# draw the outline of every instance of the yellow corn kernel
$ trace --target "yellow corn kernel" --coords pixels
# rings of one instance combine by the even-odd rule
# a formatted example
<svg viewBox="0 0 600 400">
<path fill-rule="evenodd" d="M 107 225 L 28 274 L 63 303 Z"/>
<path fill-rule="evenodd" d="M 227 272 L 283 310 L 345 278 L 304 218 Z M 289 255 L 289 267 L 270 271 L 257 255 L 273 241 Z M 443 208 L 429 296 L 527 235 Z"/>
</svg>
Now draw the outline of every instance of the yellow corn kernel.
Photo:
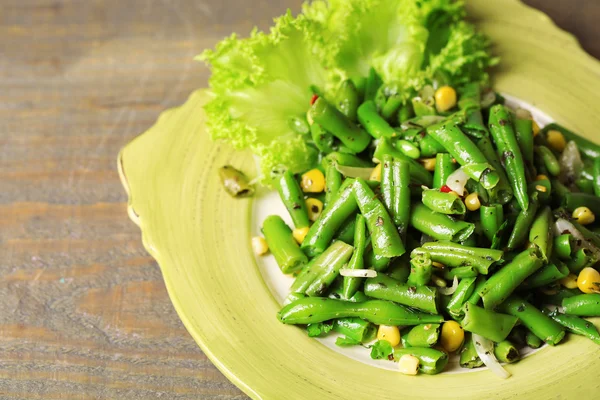
<svg viewBox="0 0 600 400">
<path fill-rule="evenodd" d="M 370 177 L 370 180 L 373 181 L 381 182 L 382 166 L 382 164 L 378 164 L 373 170 Z"/>
<path fill-rule="evenodd" d="M 320 193 L 324 191 L 325 187 L 325 178 L 322 172 L 318 169 L 314 169 L 309 171 L 302 175 L 301 186 L 302 190 L 306 193 Z"/>
<path fill-rule="evenodd" d="M 401 340 L 399 328 L 396 326 L 380 325 L 378 329 L 377 338 L 379 340 L 383 340 L 387 341 L 394 347 L 399 345 Z"/>
<path fill-rule="evenodd" d="M 536 177 L 535 179 L 536 181 L 549 180 L 548 176 L 546 175 L 541 174 L 537 176 Z"/>
<path fill-rule="evenodd" d="M 574 289 L 578 287 L 577 281 L 578 279 L 577 275 L 571 274 L 570 274 L 566 277 L 561 279 L 560 282 L 563 287 L 570 289 Z"/>
<path fill-rule="evenodd" d="M 538 192 L 545 193 L 547 192 L 547 187 L 546 187 L 542 185 L 536 185 L 535 188 Z"/>
<path fill-rule="evenodd" d="M 293 231 L 293 236 L 294 238 L 298 244 L 302 244 L 302 243 L 304 240 L 309 231 L 309 228 L 307 227 L 303 228 L 295 229 Z"/>
<path fill-rule="evenodd" d="M 579 223 L 582 225 L 588 225 L 594 223 L 595 219 L 595 214 L 587 207 L 578 207 L 573 211 L 572 216 Z"/>
<path fill-rule="evenodd" d="M 436 268 L 443 269 L 445 268 L 445 265 L 439 262 L 434 262 L 436 261 L 432 262 L 432 266 Z"/>
<path fill-rule="evenodd" d="M 535 120 L 534 119 L 532 123 L 533 133 L 534 137 L 538 135 L 540 131 L 541 130 L 539 126 Z"/>
<path fill-rule="evenodd" d="M 413 375 L 411 376 L 417 375 L 420 361 L 418 358 L 409 354 L 405 354 L 400 358 L 399 363 L 399 370 L 402 374 L 409 375 Z"/>
<path fill-rule="evenodd" d="M 593 268 L 587 267 L 582 270 L 579 274 L 577 280 L 577 286 L 582 292 L 587 294 L 596 293 L 600 293 L 600 273 Z"/>
<path fill-rule="evenodd" d="M 478 193 L 472 193 L 465 198 L 465 204 L 468 210 L 471 211 L 476 211 L 480 209 L 481 207 L 481 202 L 479 198 Z"/>
<path fill-rule="evenodd" d="M 420 160 L 422 164 L 425 168 L 426 169 L 431 172 L 435 171 L 436 163 L 436 158 L 425 158 L 427 159 L 422 159 Z"/>
<path fill-rule="evenodd" d="M 438 89 L 435 93 L 435 97 L 436 107 L 439 112 L 445 112 L 455 107 L 457 103 L 457 94 L 454 88 L 447 86 L 443 86 Z"/>
<path fill-rule="evenodd" d="M 254 253 L 258 256 L 262 256 L 266 254 L 269 250 L 268 244 L 264 238 L 259 236 L 257 236 L 252 238 L 252 246 Z"/>
<path fill-rule="evenodd" d="M 309 219 L 314 222 L 318 219 L 321 214 L 323 210 L 324 205 L 323 204 L 319 199 L 311 198 L 306 199 L 306 204 L 308 212 Z"/>
<path fill-rule="evenodd" d="M 563 152 L 566 146 L 566 140 L 563 134 L 559 131 L 553 130 L 551 130 L 547 132 L 547 141 L 550 147 L 555 150 L 559 152 Z"/>
<path fill-rule="evenodd" d="M 458 350 L 461 346 L 464 341 L 465 334 L 463 329 L 460 324 L 455 321 L 447 321 L 442 326 L 441 333 L 440 342 L 443 348 L 448 352 L 454 352 Z"/>
</svg>

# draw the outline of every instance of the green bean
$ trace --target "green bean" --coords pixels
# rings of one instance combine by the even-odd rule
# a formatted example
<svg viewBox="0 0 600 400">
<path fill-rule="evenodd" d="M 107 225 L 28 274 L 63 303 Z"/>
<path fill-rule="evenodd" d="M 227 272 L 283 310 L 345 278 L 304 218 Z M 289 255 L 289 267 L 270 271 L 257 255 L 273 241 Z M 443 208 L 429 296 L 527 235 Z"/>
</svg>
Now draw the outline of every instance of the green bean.
<svg viewBox="0 0 600 400">
<path fill-rule="evenodd" d="M 479 149 L 460 129 L 457 125 L 451 123 L 435 125 L 427 129 L 428 134 L 430 135 L 443 146 L 464 169 L 466 174 L 471 178 L 482 183 L 486 189 L 493 189 L 498 183 L 500 178 L 498 174 L 488 162 L 485 156 Z"/>
<path fill-rule="evenodd" d="M 496 262 L 502 261 L 503 252 L 499 250 L 485 249 L 466 246 L 447 241 L 441 241 L 437 242 L 431 242 L 423 244 L 422 250 L 418 249 L 413 250 L 413 254 L 417 254 L 424 251 L 428 253 L 433 261 L 441 263 L 448 267 L 464 267 L 471 266 L 476 268 L 479 273 L 487 274 L 490 267 Z"/>
<path fill-rule="evenodd" d="M 600 197 L 600 158 L 598 158 L 594 160 L 593 172 L 593 176 L 594 194 L 598 197 Z"/>
<path fill-rule="evenodd" d="M 539 338 L 548 344 L 553 345 L 557 345 L 565 337 L 565 331 L 559 324 L 548 317 L 535 307 L 520 297 L 512 295 L 500 306 L 500 310 L 514 316 L 519 318 L 523 325 Z"/>
<path fill-rule="evenodd" d="M 462 308 L 474 291 L 476 282 L 476 278 L 466 278 L 461 280 L 459 284 L 457 289 L 452 296 L 450 301 L 447 306 L 447 310 L 451 316 L 458 319 L 462 316 Z"/>
<path fill-rule="evenodd" d="M 537 271 L 542 267 L 543 263 L 539 249 L 528 249 L 517 255 L 512 261 L 490 277 L 485 285 L 480 289 L 479 293 L 486 309 L 494 309 L 508 298 L 524 280 Z"/>
<path fill-rule="evenodd" d="M 524 160 L 529 170 L 531 171 L 533 167 L 534 155 L 534 147 L 533 124 L 533 119 L 527 119 L 515 118 L 514 122 L 517 140 L 521 149 Z"/>
<path fill-rule="evenodd" d="M 524 159 L 518 144 L 515 131 L 513 126 L 509 112 L 503 105 L 494 105 L 490 111 L 490 131 L 497 147 L 497 152 L 505 167 L 508 177 L 513 188 L 514 194 L 521 208 L 525 211 L 529 206 L 529 197 L 527 191 L 527 184 Z"/>
<path fill-rule="evenodd" d="M 311 258 L 323 252 L 327 247 L 340 227 L 359 209 L 353 195 L 353 186 L 354 180 L 350 179 L 346 179 L 332 200 L 330 206 L 325 208 L 315 223 L 312 225 L 301 246 L 302 250 Z"/>
<path fill-rule="evenodd" d="M 517 322 L 517 318 L 513 316 L 494 312 L 477 306 L 467 302 L 463 307 L 463 312 L 465 316 L 461 323 L 464 330 L 480 335 L 495 342 L 500 342 L 506 339 L 506 338 Z"/>
<path fill-rule="evenodd" d="M 597 247 L 600 247 L 600 236 L 597 234 L 591 231 L 584 226 L 580 224 L 574 220 L 573 220 L 571 221 L 570 221 L 575 228 L 582 234 L 585 239 L 585 241 L 592 244 Z"/>
<path fill-rule="evenodd" d="M 558 309 L 551 311 L 547 309 L 542 309 L 543 313 L 547 315 L 571 332 L 588 338 L 600 346 L 600 333 L 593 323 L 582 318 L 576 316 L 558 313 Z"/>
<path fill-rule="evenodd" d="M 484 123 L 482 113 L 480 109 L 474 109 L 467 112 L 466 121 L 463 127 L 465 133 L 472 137 L 476 139 L 480 139 L 488 136 L 489 134 L 488 130 Z"/>
<path fill-rule="evenodd" d="M 576 241 L 574 237 L 570 234 L 563 234 L 554 238 L 554 255 L 563 260 L 567 260 L 571 259 L 571 255 L 573 251 Z"/>
<path fill-rule="evenodd" d="M 569 275 L 569 270 L 565 264 L 561 262 L 557 262 L 543 267 L 538 271 L 525 280 L 522 285 L 523 288 L 537 288 L 545 286 L 555 282 Z"/>
<path fill-rule="evenodd" d="M 400 125 L 409 120 L 415 116 L 413 108 L 411 103 L 409 102 L 408 102 L 399 109 L 398 114 L 398 122 Z"/>
<path fill-rule="evenodd" d="M 357 317 L 379 325 L 404 326 L 443 322 L 442 316 L 415 312 L 407 308 L 389 301 L 379 300 L 371 300 L 361 303 L 355 303 L 325 298 L 315 298 L 307 297 L 296 301 L 283 307 L 278 314 L 278 319 L 285 324 L 303 324 L 316 323 L 338 318 Z"/>
<path fill-rule="evenodd" d="M 406 253 L 404 256 L 400 257 L 395 260 L 387 271 L 387 275 L 391 278 L 401 283 L 406 283 L 408 279 L 410 272 L 410 259 Z"/>
<path fill-rule="evenodd" d="M 376 95 L 383 82 L 382 80 L 374 68 L 371 68 L 367 77 L 365 90 L 364 101 L 375 100 Z"/>
<path fill-rule="evenodd" d="M 549 207 L 546 207 L 540 211 L 533 223 L 529 235 L 529 241 L 540 249 L 544 261 L 548 261 L 552 253 L 553 243 L 553 234 L 552 230 L 554 223 L 552 211 Z"/>
<path fill-rule="evenodd" d="M 394 94 L 387 99 L 384 105 L 381 110 L 381 115 L 387 120 L 391 120 L 393 116 L 397 114 L 401 108 L 404 101 L 403 95 L 399 94 Z"/>
<path fill-rule="evenodd" d="M 571 259 L 567 261 L 567 266 L 569 271 L 574 274 L 579 274 L 583 269 L 587 267 L 591 267 L 596 264 L 598 260 L 590 250 L 582 248 L 576 251 Z"/>
<path fill-rule="evenodd" d="M 449 176 L 456 170 L 456 166 L 451 155 L 447 153 L 441 153 L 436 155 L 436 164 L 433 179 L 433 189 L 439 189 L 446 185 Z"/>
<path fill-rule="evenodd" d="M 338 110 L 348 118 L 353 121 L 357 121 L 357 110 L 360 103 L 358 90 L 354 84 L 351 80 L 345 80 L 340 86 L 336 94 L 336 103 Z"/>
<path fill-rule="evenodd" d="M 553 176 L 557 176 L 561 173 L 561 168 L 559 162 L 554 154 L 550 149 L 545 146 L 535 146 L 535 152 L 542 162 L 548 172 Z"/>
<path fill-rule="evenodd" d="M 373 164 L 360 158 L 355 155 L 341 152 L 335 152 L 327 155 L 323 160 L 323 165 L 325 169 L 328 163 L 332 163 L 338 166 L 345 166 L 363 168 L 372 168 Z"/>
<path fill-rule="evenodd" d="M 231 166 L 227 165 L 219 168 L 219 176 L 222 184 L 228 194 L 235 198 L 251 197 L 254 193 L 254 187 L 249 182 L 247 177 L 240 171 Z"/>
<path fill-rule="evenodd" d="M 358 119 L 360 123 L 369 134 L 376 139 L 379 139 L 383 137 L 393 137 L 397 136 L 397 132 L 393 129 L 385 119 L 379 115 L 376 105 L 373 101 L 367 101 L 358 108 Z"/>
<path fill-rule="evenodd" d="M 434 314 L 438 312 L 437 304 L 438 296 L 437 289 L 426 286 L 415 287 L 409 284 L 404 284 L 383 274 L 379 274 L 374 278 L 369 278 L 365 281 L 364 292 L 367 296 L 377 299 L 393 301 L 397 303 L 415 308 L 422 311 Z"/>
<path fill-rule="evenodd" d="M 435 108 L 433 98 L 430 102 L 428 99 L 423 99 L 419 97 L 414 97 L 411 102 L 416 116 L 420 116 L 437 115 L 436 109 Z"/>
<path fill-rule="evenodd" d="M 421 156 L 426 158 L 435 156 L 438 154 L 446 154 L 447 150 L 430 135 L 427 134 L 426 131 L 422 131 L 415 136 L 415 140 L 419 145 Z"/>
<path fill-rule="evenodd" d="M 332 134 L 336 137 L 348 148 L 355 153 L 359 153 L 365 150 L 371 142 L 371 138 L 369 134 L 360 128 L 334 107 L 329 104 L 323 97 L 319 97 L 310 109 L 309 114 L 313 121 L 321 125 L 324 129 Z"/>
<path fill-rule="evenodd" d="M 400 357 L 404 355 L 410 355 L 419 359 L 419 371 L 424 374 L 433 375 L 437 374 L 443 371 L 448 362 L 448 355 L 444 352 L 430 348 L 411 347 L 404 349 L 395 349 L 395 356 Z"/>
<path fill-rule="evenodd" d="M 478 270 L 472 266 L 468 266 L 464 267 L 460 267 L 449 269 L 445 269 L 443 277 L 447 280 L 453 280 L 455 277 L 459 279 L 472 278 L 477 277 L 479 274 Z"/>
<path fill-rule="evenodd" d="M 269 248 L 281 270 L 285 274 L 289 274 L 299 270 L 308 262 L 306 255 L 300 249 L 292 234 L 291 230 L 279 216 L 274 215 L 266 218 L 263 224 L 262 231 L 269 246 Z"/>
<path fill-rule="evenodd" d="M 301 135 L 305 135 L 310 133 L 310 127 L 306 119 L 307 118 L 294 116 L 288 119 L 288 125 L 290 129 L 296 133 Z"/>
<path fill-rule="evenodd" d="M 538 196 L 538 192 L 534 192 L 530 198 L 530 207 L 526 210 L 521 210 L 514 225 L 514 227 L 508 240 L 507 249 L 512 250 L 516 249 L 525 244 L 531 227 L 535 219 L 539 207 Z"/>
<path fill-rule="evenodd" d="M 560 125 L 555 123 L 553 123 L 545 126 L 541 131 L 539 136 L 544 136 L 551 130 L 555 130 L 561 132 L 567 141 L 574 141 L 582 154 L 591 159 L 595 160 L 600 158 L 600 146 L 584 138 Z"/>
<path fill-rule="evenodd" d="M 359 318 L 341 318 L 335 320 L 333 324 L 333 330 L 360 343 L 365 343 L 371 341 L 376 335 L 377 328 L 371 323 Z"/>
<path fill-rule="evenodd" d="M 544 342 L 533 333 L 531 331 L 527 330 L 525 337 L 525 344 L 531 348 L 533 349 L 537 349 L 541 347 L 542 346 Z"/>
<path fill-rule="evenodd" d="M 408 284 L 419 287 L 427 285 L 431 279 L 433 271 L 432 261 L 428 253 L 423 253 L 411 258 L 410 265 L 411 263 L 411 271 L 408 280 Z"/>
<path fill-rule="evenodd" d="M 466 207 L 463 201 L 458 197 L 450 193 L 446 193 L 435 189 L 430 190 L 424 190 L 422 196 L 422 203 L 428 207 L 432 211 L 444 214 L 455 215 L 464 215 L 466 212 Z"/>
<path fill-rule="evenodd" d="M 416 160 L 421 157 L 421 153 L 420 148 L 415 145 L 414 143 L 407 140 L 398 140 L 396 143 L 396 148 L 406 156 L 411 159 Z"/>
<path fill-rule="evenodd" d="M 334 237 L 334 240 L 339 240 L 345 243 L 352 245 L 354 242 L 354 238 L 356 227 L 356 219 L 354 215 L 348 218 L 338 230 Z"/>
<path fill-rule="evenodd" d="M 600 215 L 600 197 L 596 197 L 595 195 L 584 193 L 567 193 L 564 198 L 564 205 L 567 210 L 571 212 L 580 207 L 587 207 L 596 215 Z"/>
<path fill-rule="evenodd" d="M 483 229 L 483 232 L 490 241 L 491 242 L 496 234 L 499 230 L 504 220 L 504 216 L 503 209 L 502 205 L 498 204 L 494 204 L 489 206 L 481 206 L 480 211 L 481 225 Z"/>
<path fill-rule="evenodd" d="M 438 343 L 441 324 L 421 324 L 413 327 L 407 330 L 406 334 L 402 335 L 402 344 L 404 348 L 413 347 L 431 347 Z"/>
<path fill-rule="evenodd" d="M 383 271 L 387 269 L 391 261 L 391 259 L 387 257 L 379 256 L 375 254 L 371 246 L 366 253 L 365 258 L 365 267 L 368 269 L 372 269 L 378 272 Z M 369 240 L 370 242 L 370 237 Z"/>
<path fill-rule="evenodd" d="M 578 288 L 574 289 L 561 288 L 550 294 L 542 292 L 538 292 L 536 295 L 536 299 L 538 299 L 542 304 L 546 304 L 561 305 L 563 300 L 566 298 L 574 297 L 582 293 Z"/>
<path fill-rule="evenodd" d="M 585 193 L 591 195 L 595 195 L 594 190 L 594 184 L 592 180 L 589 180 L 584 178 L 580 178 L 575 181 L 575 184 L 578 189 L 583 193 Z"/>
<path fill-rule="evenodd" d="M 434 212 L 422 204 L 417 204 L 412 207 L 410 223 L 412 227 L 423 233 L 428 235 L 437 240 L 442 240 L 463 241 L 469 238 L 475 229 L 475 225 L 468 222 L 452 219 L 446 215 Z"/>
<path fill-rule="evenodd" d="M 410 164 L 401 160 L 393 160 L 392 163 L 393 188 L 392 203 L 392 214 L 394 222 L 402 238 L 405 238 L 408 227 L 410 223 L 411 203 L 410 176 Z"/>
<path fill-rule="evenodd" d="M 371 235 L 371 241 L 374 253 L 379 256 L 391 258 L 400 256 L 405 253 L 405 248 L 395 225 L 384 206 L 377 198 L 366 182 L 358 177 L 353 185 L 354 197 L 362 213 L 366 219 L 368 229 Z"/>
<path fill-rule="evenodd" d="M 394 216 L 392 203 L 394 194 L 394 181 L 393 177 L 392 164 L 393 158 L 390 154 L 385 154 L 381 161 L 381 186 L 380 184 L 381 192 L 381 199 L 383 203 L 386 207 L 389 213 Z"/>
<path fill-rule="evenodd" d="M 294 175 L 291 171 L 287 170 L 281 174 L 277 173 L 275 175 L 275 185 L 279 193 L 280 197 L 292 219 L 295 227 L 298 229 L 305 228 L 310 226 L 310 221 L 303 192 Z"/>
<path fill-rule="evenodd" d="M 563 299 L 562 304 L 565 314 L 588 317 L 595 317 L 600 316 L 600 294 L 593 293 L 595 294 L 583 294 Z"/>
<path fill-rule="evenodd" d="M 479 357 L 476 351 L 472 337 L 470 336 L 465 340 L 465 344 L 463 348 L 460 353 L 460 358 L 459 363 L 461 367 L 466 368 L 472 369 L 482 367 L 484 364 Z"/>
<path fill-rule="evenodd" d="M 494 350 L 494 354 L 498 360 L 503 363 L 514 363 L 520 359 L 520 354 L 517 348 L 508 340 L 503 341 L 495 344 Z"/>
<path fill-rule="evenodd" d="M 354 240 L 354 251 L 346 269 L 364 269 L 364 253 L 367 239 L 366 238 L 367 234 L 366 229 L 366 220 L 362 215 L 358 214 L 356 217 L 356 226 Z M 350 299 L 357 291 L 360 285 L 364 280 L 360 278 L 346 276 L 343 280 L 343 299 Z"/>
<path fill-rule="evenodd" d="M 469 83 L 461 88 L 458 105 L 461 110 L 470 110 L 474 109 L 479 110 L 481 107 L 481 87 L 479 83 Z"/>
<path fill-rule="evenodd" d="M 333 288 L 333 284 L 328 296 L 330 299 L 341 300 L 357 303 L 361 303 L 370 300 L 370 298 L 366 296 L 363 292 L 357 291 L 352 297 L 348 299 L 344 299 L 342 296 L 342 292 L 343 288 L 341 286 L 339 287 Z M 288 302 L 284 304 L 288 304 L 292 301 Z M 298 297 L 301 298 L 303 297 Z"/>
<path fill-rule="evenodd" d="M 505 204 L 511 201 L 513 197 L 513 190 L 492 143 L 491 139 L 488 137 L 484 137 L 477 142 L 477 146 L 495 170 L 499 177 L 499 181 L 497 185 L 488 191 L 490 197 L 492 201 L 496 201 L 501 204 Z"/>
<path fill-rule="evenodd" d="M 337 169 L 335 163 L 331 162 L 327 163 L 325 178 L 326 176 L 325 200 L 324 205 L 325 209 L 331 202 L 335 197 L 341 186 L 343 181 L 343 177 L 341 173 Z"/>
<path fill-rule="evenodd" d="M 345 243 L 341 242 L 335 242 L 332 246 L 337 250 L 339 247 L 339 259 L 327 265 L 315 278 L 306 289 L 305 294 L 311 297 L 320 297 L 325 295 L 328 289 L 334 281 L 339 275 L 340 271 L 348 262 L 352 256 L 353 248 Z"/>
<path fill-rule="evenodd" d="M 384 138 L 379 141 L 374 153 L 373 158 L 379 160 L 383 160 L 384 155 L 391 155 L 393 158 L 405 161 L 409 163 L 411 179 L 416 183 L 430 187 L 432 182 L 432 177 L 429 171 L 427 171 L 423 165 L 407 156 L 393 146 L 389 139 Z"/>
</svg>

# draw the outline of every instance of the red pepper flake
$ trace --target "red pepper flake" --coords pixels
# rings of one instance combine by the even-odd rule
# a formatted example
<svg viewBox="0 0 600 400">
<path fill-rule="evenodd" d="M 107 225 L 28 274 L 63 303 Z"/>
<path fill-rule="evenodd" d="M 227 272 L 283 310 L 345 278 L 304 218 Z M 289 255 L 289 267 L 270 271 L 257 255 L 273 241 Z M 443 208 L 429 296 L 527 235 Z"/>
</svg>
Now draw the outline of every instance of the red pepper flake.
<svg viewBox="0 0 600 400">
<path fill-rule="evenodd" d="M 444 193 L 448 193 L 452 192 L 452 189 L 446 185 L 445 185 L 440 188 L 440 191 Z"/>
<path fill-rule="evenodd" d="M 318 100 L 319 96 L 316 94 L 314 94 L 311 99 L 310 104 L 311 106 L 315 104 L 314 103 Z"/>
</svg>

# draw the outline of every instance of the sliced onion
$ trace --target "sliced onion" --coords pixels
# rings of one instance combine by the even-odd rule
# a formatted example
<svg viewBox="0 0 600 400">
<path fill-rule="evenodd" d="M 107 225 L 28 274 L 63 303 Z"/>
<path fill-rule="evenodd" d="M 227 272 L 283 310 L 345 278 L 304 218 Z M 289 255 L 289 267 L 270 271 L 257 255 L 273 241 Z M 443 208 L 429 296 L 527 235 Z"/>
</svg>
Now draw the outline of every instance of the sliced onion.
<svg viewBox="0 0 600 400">
<path fill-rule="evenodd" d="M 369 180 L 373 172 L 374 168 L 356 167 L 345 166 L 341 166 L 336 163 L 335 166 L 338 171 L 343 175 L 350 178 L 361 178 L 365 180 Z"/>
<path fill-rule="evenodd" d="M 595 256 L 595 257 L 600 259 L 600 249 L 593 244 L 586 240 L 583 234 L 569 221 L 563 218 L 559 218 L 555 224 L 555 232 L 558 237 L 566 232 L 571 234 L 574 238 L 580 241 L 585 244 L 585 248 L 591 251 Z"/>
<path fill-rule="evenodd" d="M 584 164 L 581 158 L 581 155 L 577 145 L 574 141 L 570 141 L 565 148 L 559 159 L 559 163 L 561 167 L 560 180 L 563 182 L 573 182 L 578 179 L 584 167 Z"/>
<path fill-rule="evenodd" d="M 451 287 L 439 288 L 438 289 L 439 292 L 444 295 L 453 295 L 456 291 L 458 287 L 459 283 L 459 281 L 457 277 L 455 276 Z"/>
<path fill-rule="evenodd" d="M 494 343 L 490 340 L 476 334 L 473 334 L 472 337 L 474 344 L 475 349 L 478 355 L 481 360 L 490 370 L 501 378 L 506 379 L 510 377 L 511 373 L 504 369 L 497 359 L 494 354 Z"/>
<path fill-rule="evenodd" d="M 340 275 L 345 277 L 362 278 L 372 278 L 377 277 L 377 272 L 373 270 L 369 269 L 341 269 L 340 271 Z"/>
<path fill-rule="evenodd" d="M 469 179 L 469 176 L 464 172 L 463 168 L 459 168 L 450 175 L 446 181 L 446 185 L 461 196 L 464 195 L 465 190 L 465 186 Z"/>
</svg>

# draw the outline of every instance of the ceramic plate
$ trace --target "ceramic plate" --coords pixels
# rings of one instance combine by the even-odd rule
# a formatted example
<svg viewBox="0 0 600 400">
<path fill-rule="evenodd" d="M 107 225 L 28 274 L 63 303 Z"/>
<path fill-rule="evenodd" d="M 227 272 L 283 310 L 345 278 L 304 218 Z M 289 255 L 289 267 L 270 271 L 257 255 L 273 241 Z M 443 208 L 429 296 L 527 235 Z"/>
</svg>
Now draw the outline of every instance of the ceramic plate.
<svg viewBox="0 0 600 400">
<path fill-rule="evenodd" d="M 435 376 L 406 377 L 393 370 L 394 364 L 373 364 L 359 352 L 341 353 L 335 346 L 309 338 L 302 329 L 280 324 L 275 317 L 287 281 L 268 258 L 257 262 L 250 247 L 250 240 L 265 212 L 277 212 L 277 202 L 265 191 L 255 199 L 233 200 L 220 187 L 217 170 L 222 165 L 231 164 L 251 174 L 256 170 L 250 153 L 236 153 L 226 146 L 211 142 L 205 131 L 202 107 L 208 98 L 207 91 L 201 90 L 192 94 L 183 106 L 163 113 L 151 129 L 128 144 L 119 154 L 119 172 L 129 196 L 129 215 L 140 226 L 145 247 L 160 265 L 170 297 L 187 329 L 214 364 L 235 384 L 251 397 L 258 399 L 360 399 L 364 398 L 387 399 L 504 399 L 514 397 L 545 399 L 565 396 L 591 398 L 599 390 L 600 348 L 590 341 L 574 336 L 556 348 L 547 347 L 518 363 L 507 367 L 513 375 L 509 380 L 501 380 L 487 370 L 457 374 L 447 373 Z M 547 122 L 544 114 L 591 139 L 599 141 L 600 116 L 595 110 L 600 101 L 600 64 L 584 52 L 572 36 L 558 29 L 547 16 L 514 0 L 473 0 L 468 2 L 469 15 L 493 41 L 502 60 L 501 67 L 494 71 L 495 87 L 500 91 L 531 106 L 541 122 Z"/>
</svg>

